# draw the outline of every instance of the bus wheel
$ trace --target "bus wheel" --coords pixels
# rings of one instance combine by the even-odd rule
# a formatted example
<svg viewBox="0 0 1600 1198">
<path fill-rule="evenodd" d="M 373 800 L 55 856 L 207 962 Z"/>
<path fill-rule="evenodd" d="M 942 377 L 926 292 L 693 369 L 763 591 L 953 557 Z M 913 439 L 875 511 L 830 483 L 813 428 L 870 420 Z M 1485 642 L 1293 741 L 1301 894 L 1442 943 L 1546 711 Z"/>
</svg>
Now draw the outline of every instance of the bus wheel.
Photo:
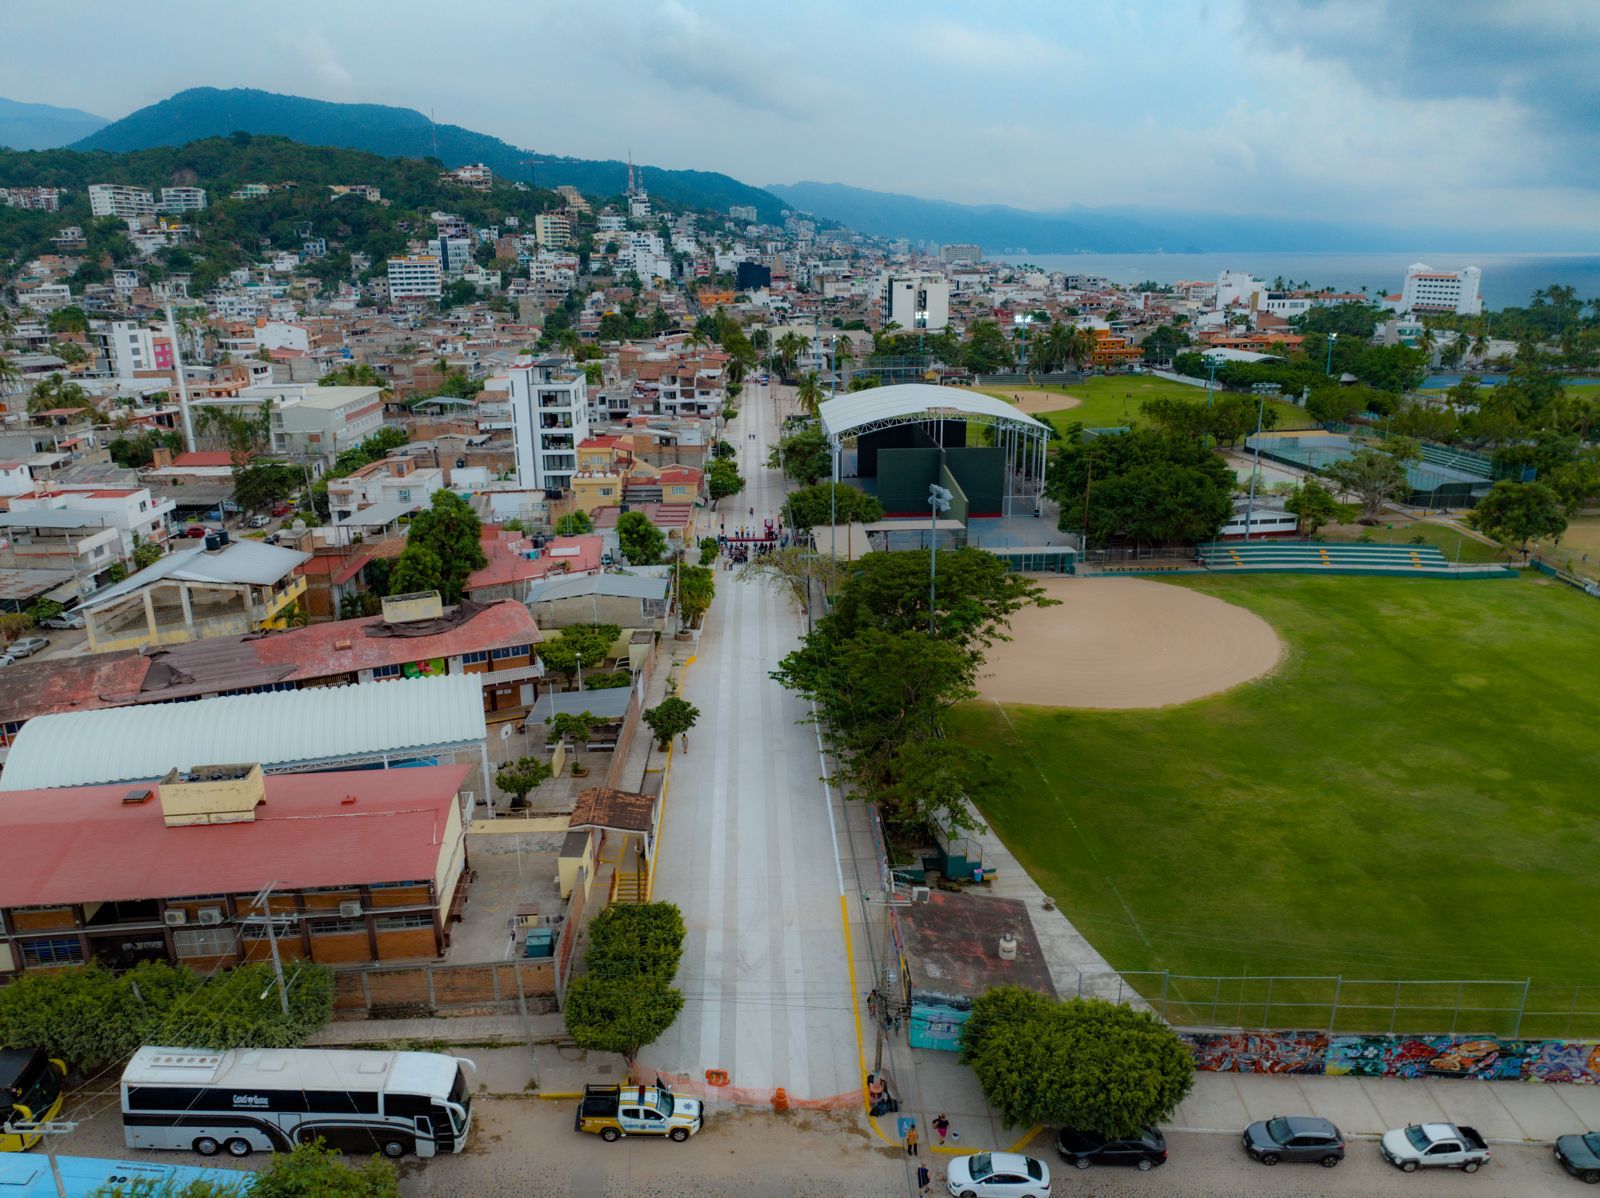
<svg viewBox="0 0 1600 1198">
<path fill-rule="evenodd" d="M 198 1138 L 193 1142 L 192 1147 L 197 1154 L 208 1157 L 216 1155 L 219 1151 L 221 1146 L 217 1140 L 208 1136 L 203 1136 Z"/>
<path fill-rule="evenodd" d="M 385 1156 L 394 1159 L 404 1156 L 407 1151 L 407 1144 L 397 1139 L 391 1139 L 383 1142 L 382 1151 Z"/>
<path fill-rule="evenodd" d="M 252 1147 L 248 1141 L 240 1137 L 235 1137 L 227 1140 L 224 1146 L 230 1155 L 237 1158 L 241 1158 L 250 1154 Z"/>
</svg>

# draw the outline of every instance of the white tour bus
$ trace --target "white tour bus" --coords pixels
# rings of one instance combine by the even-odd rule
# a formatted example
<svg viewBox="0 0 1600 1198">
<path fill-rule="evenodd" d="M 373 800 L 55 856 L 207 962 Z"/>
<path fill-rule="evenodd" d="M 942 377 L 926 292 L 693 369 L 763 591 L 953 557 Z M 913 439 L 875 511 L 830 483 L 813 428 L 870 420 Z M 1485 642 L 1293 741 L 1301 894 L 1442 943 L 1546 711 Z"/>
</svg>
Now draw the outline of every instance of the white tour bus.
<svg viewBox="0 0 1600 1198">
<path fill-rule="evenodd" d="M 136 1051 L 120 1081 L 126 1144 L 131 1148 L 189 1149 L 207 1157 L 222 1150 L 241 1158 L 254 1150 L 285 1151 L 300 1143 L 323 1139 L 331 1149 L 366 1155 L 379 1152 L 392 1159 L 412 1152 L 422 1157 L 463 1150 L 471 1122 L 471 1096 L 461 1067 L 476 1068 L 470 1060 L 437 1053 L 315 1049 L 238 1049 L 223 1051 L 147 1046 Z"/>
</svg>

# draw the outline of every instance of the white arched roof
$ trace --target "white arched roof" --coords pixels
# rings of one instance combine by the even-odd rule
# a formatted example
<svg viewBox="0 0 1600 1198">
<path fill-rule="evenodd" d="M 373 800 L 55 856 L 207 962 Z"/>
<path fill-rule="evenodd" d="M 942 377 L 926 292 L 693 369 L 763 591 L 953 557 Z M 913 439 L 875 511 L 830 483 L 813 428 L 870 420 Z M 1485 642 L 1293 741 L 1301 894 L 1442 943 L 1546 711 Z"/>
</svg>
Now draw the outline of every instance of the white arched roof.
<svg viewBox="0 0 1600 1198">
<path fill-rule="evenodd" d="M 5 759 L 0 792 L 147 780 L 200 764 L 259 763 L 267 770 L 480 742 L 486 737 L 481 684 L 476 674 L 213 697 L 182 703 L 160 703 L 48 715 L 26 721 Z"/>
<path fill-rule="evenodd" d="M 879 387 L 837 396 L 822 403 L 819 412 L 825 433 L 833 440 L 867 427 L 922 420 L 953 419 L 971 419 L 984 423 L 1005 424 L 1040 435 L 1047 435 L 1050 427 L 1026 414 L 1009 402 L 975 392 L 923 383 L 911 383 Z"/>
</svg>

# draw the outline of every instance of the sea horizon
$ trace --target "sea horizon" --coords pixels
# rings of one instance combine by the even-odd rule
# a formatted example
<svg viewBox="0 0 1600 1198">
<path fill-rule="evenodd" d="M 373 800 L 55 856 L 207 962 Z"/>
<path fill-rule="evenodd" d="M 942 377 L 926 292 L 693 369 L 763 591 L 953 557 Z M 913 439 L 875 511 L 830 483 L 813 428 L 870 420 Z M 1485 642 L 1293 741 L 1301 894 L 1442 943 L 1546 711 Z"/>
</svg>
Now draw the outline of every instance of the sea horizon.
<svg viewBox="0 0 1600 1198">
<path fill-rule="evenodd" d="M 1533 291 L 1555 284 L 1575 287 L 1581 300 L 1600 298 L 1600 253 L 1479 253 L 1443 250 L 1423 250 L 1412 253 L 1373 252 L 1164 252 L 1133 254 L 1097 253 L 1034 254 L 1014 252 L 985 255 L 990 260 L 1014 265 L 1031 264 L 1048 271 L 1095 274 L 1124 286 L 1148 280 L 1166 284 L 1188 279 L 1214 280 L 1222 270 L 1247 271 L 1269 281 L 1277 277 L 1309 283 L 1311 287 L 1356 292 L 1364 287 L 1375 297 L 1400 291 L 1407 266 L 1421 261 L 1438 270 L 1457 270 L 1476 265 L 1481 271 L 1480 298 L 1491 309 L 1528 305 Z"/>
</svg>

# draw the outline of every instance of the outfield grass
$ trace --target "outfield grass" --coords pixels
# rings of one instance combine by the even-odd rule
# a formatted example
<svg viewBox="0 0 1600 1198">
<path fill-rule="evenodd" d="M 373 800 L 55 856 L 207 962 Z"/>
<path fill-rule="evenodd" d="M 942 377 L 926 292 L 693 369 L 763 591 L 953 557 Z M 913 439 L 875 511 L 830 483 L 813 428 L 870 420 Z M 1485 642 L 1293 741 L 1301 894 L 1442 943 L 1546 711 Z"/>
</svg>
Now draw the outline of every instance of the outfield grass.
<svg viewBox="0 0 1600 1198">
<path fill-rule="evenodd" d="M 1600 901 L 1600 604 L 1548 580 L 1461 582 L 1260 575 L 1175 582 L 1244 605 L 1273 623 L 1290 648 L 1277 673 L 1213 699 L 1147 712 L 1100 712 L 971 704 L 954 713 L 952 732 L 995 758 L 977 800 L 986 818 L 1043 887 L 1116 968 L 1189 974 L 1320 975 L 1383 979 L 1534 978 L 1533 1007 L 1565 1009 L 1574 997 L 1594 1018 L 1524 1024 L 1524 1035 L 1600 1030 L 1600 963 L 1594 951 Z M 1340 1027 L 1387 1027 L 1385 1015 L 1340 1020 Z M 1459 1030 L 1502 1030 L 1506 1023 L 1485 1017 Z"/>
<path fill-rule="evenodd" d="M 1080 423 L 1089 428 L 1139 426 L 1147 422 L 1139 409 L 1145 401 L 1158 398 L 1178 398 L 1186 401 L 1205 400 L 1205 389 L 1148 376 L 1095 377 L 1069 386 L 1026 387 L 985 387 L 982 392 L 1007 400 L 1024 391 L 1048 391 L 1080 399 L 1080 405 L 1064 411 L 1040 413 L 1039 417 L 1063 432 L 1071 423 Z M 1281 401 L 1271 401 L 1268 405 L 1279 412 L 1278 428 L 1312 427 L 1312 423 L 1300 407 Z"/>
</svg>

